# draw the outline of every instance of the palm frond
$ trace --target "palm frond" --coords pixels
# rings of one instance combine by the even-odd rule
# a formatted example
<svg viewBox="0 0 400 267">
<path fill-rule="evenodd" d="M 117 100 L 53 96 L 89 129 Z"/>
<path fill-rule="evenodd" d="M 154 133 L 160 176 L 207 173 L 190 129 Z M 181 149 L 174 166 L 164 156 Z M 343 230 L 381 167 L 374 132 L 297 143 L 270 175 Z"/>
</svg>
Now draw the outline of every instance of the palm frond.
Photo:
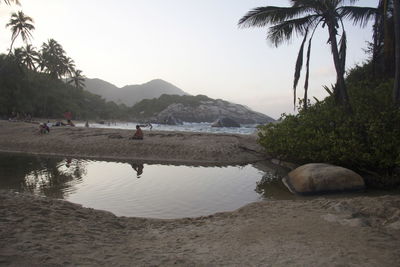
<svg viewBox="0 0 400 267">
<path fill-rule="evenodd" d="M 361 27 L 365 27 L 370 19 L 375 18 L 376 14 L 379 10 L 376 8 L 367 7 L 347 6 L 343 6 L 339 8 L 338 7 L 337 11 L 341 17 L 346 18 L 352 20 L 354 25 L 355 25 L 359 24 Z"/>
<path fill-rule="evenodd" d="M 323 86 L 324 90 L 331 96 L 334 96 L 335 87 L 332 85 L 331 86 L 332 89 L 331 89 L 327 86 Z"/>
<path fill-rule="evenodd" d="M 298 33 L 300 35 L 305 35 L 308 29 L 314 25 L 316 20 L 318 16 L 316 15 L 311 15 L 297 19 L 289 20 L 285 21 L 277 25 L 270 27 L 268 33 L 267 39 L 269 39 L 276 47 L 280 44 L 285 41 L 289 41 L 292 37 L 294 33 Z"/>
<path fill-rule="evenodd" d="M 304 109 L 308 108 L 307 107 L 308 93 L 309 79 L 310 67 L 309 69 L 310 63 L 311 45 L 312 41 L 313 35 L 312 35 L 309 40 L 309 42 L 307 52 L 307 53 L 306 72 L 304 88 Z"/>
<path fill-rule="evenodd" d="M 341 67 L 342 71 L 343 69 L 343 74 L 345 70 L 347 49 L 347 36 L 345 31 L 343 29 L 343 32 L 341 38 L 339 42 L 340 47 L 339 50 L 339 56 Z"/>
<path fill-rule="evenodd" d="M 296 61 L 294 79 L 293 89 L 294 97 L 294 107 L 296 104 L 296 92 L 297 86 L 300 76 L 303 63 L 303 57 L 304 45 L 307 39 L 307 34 L 305 34 L 305 35 L 299 50 L 298 56 Z"/>
<path fill-rule="evenodd" d="M 250 27 L 263 27 L 269 24 L 273 24 L 280 23 L 289 19 L 292 19 L 304 13 L 304 8 L 283 7 L 268 6 L 264 7 L 257 7 L 250 11 L 244 16 L 240 19 L 238 23 L 239 27 L 247 28 Z"/>
</svg>

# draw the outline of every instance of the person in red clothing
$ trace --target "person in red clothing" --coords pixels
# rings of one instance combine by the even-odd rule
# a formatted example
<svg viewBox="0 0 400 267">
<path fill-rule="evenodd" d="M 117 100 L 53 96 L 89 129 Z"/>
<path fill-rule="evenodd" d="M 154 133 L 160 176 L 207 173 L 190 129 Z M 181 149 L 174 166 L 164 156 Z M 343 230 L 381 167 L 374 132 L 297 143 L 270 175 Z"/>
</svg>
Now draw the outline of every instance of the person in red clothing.
<svg viewBox="0 0 400 267">
<path fill-rule="evenodd" d="M 136 125 L 136 131 L 133 137 L 129 138 L 131 139 L 135 139 L 142 140 L 143 138 L 143 133 L 139 125 Z"/>
</svg>

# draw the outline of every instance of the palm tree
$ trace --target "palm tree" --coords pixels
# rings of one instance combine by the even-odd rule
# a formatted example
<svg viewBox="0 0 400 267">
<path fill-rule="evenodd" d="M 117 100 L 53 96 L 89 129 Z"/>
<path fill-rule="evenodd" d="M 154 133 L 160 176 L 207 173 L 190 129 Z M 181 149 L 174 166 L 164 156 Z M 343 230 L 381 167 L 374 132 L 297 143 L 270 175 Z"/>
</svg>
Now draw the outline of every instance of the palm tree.
<svg viewBox="0 0 400 267">
<path fill-rule="evenodd" d="M 12 35 L 11 40 L 12 40 L 9 54 L 11 53 L 13 45 L 16 39 L 20 34 L 22 38 L 22 40 L 26 43 L 32 36 L 31 31 L 35 29 L 34 25 L 30 23 L 33 23 L 33 19 L 30 17 L 25 15 L 22 11 L 18 11 L 17 13 L 12 13 L 11 18 L 9 22 L 6 26 L 7 27 L 11 27 Z"/>
<path fill-rule="evenodd" d="M 259 7 L 250 11 L 240 19 L 239 26 L 244 27 L 263 27 L 268 25 L 272 25 L 269 29 L 267 38 L 276 46 L 293 38 L 294 33 L 304 37 L 301 45 L 296 63 L 294 79 L 294 103 L 296 100 L 296 88 L 300 77 L 300 73 L 303 63 L 303 56 L 304 46 L 308 38 L 307 62 L 306 65 L 305 94 L 303 102 L 306 109 L 307 105 L 307 98 L 309 71 L 309 64 L 311 48 L 311 41 L 318 26 L 326 27 L 329 34 L 328 42 L 330 45 L 337 77 L 336 85 L 334 91 L 336 101 L 350 111 L 350 105 L 344 79 L 345 70 L 346 48 L 347 39 L 342 20 L 346 18 L 352 20 L 354 24 L 358 24 L 364 28 L 369 20 L 376 14 L 376 8 L 361 7 L 351 5 L 359 0 L 349 0 L 350 6 L 344 6 L 345 0 L 290 0 L 291 7 L 277 7 L 273 6 Z M 341 37 L 338 44 L 337 37 L 341 28 Z"/>
<path fill-rule="evenodd" d="M 66 80 L 67 78 L 68 77 L 72 77 L 72 76 L 74 73 L 75 69 L 75 65 L 74 60 L 73 60 L 69 57 L 65 57 L 61 60 L 64 62 L 62 62 L 64 69 L 63 74 Z"/>
<path fill-rule="evenodd" d="M 70 84 L 72 83 L 75 87 L 79 89 L 83 89 L 85 86 L 85 82 L 84 84 L 85 78 L 82 74 L 82 71 L 80 70 L 74 70 L 70 80 L 67 82 Z"/>
<path fill-rule="evenodd" d="M 395 38 L 395 63 L 396 61 L 395 68 L 395 79 L 393 93 L 393 98 L 394 106 L 396 107 L 400 107 L 400 5 L 399 1 L 395 0 L 394 2 L 393 0 L 393 16 L 394 20 Z"/>
<path fill-rule="evenodd" d="M 8 5 L 11 5 L 11 3 L 16 3 L 14 4 L 20 5 L 19 1 L 17 0 L 3 0 L 4 3 Z"/>
<path fill-rule="evenodd" d="M 47 43 L 43 43 L 41 50 L 41 61 L 40 65 L 41 70 L 49 74 L 52 78 L 56 79 L 60 78 L 65 74 L 66 70 L 65 64 L 66 58 L 65 52 L 61 45 L 53 39 L 49 39 Z"/>
<path fill-rule="evenodd" d="M 23 52 L 22 48 L 15 48 L 13 52 L 7 56 L 10 58 L 12 62 L 16 63 L 15 64 L 22 73 L 23 71 L 23 65 L 24 67 L 23 60 Z"/>
<path fill-rule="evenodd" d="M 27 44 L 26 46 L 22 48 L 22 62 L 27 68 L 31 70 L 35 70 L 36 68 L 35 63 L 37 63 L 39 59 L 38 58 L 38 53 L 35 49 L 31 44 Z"/>
</svg>

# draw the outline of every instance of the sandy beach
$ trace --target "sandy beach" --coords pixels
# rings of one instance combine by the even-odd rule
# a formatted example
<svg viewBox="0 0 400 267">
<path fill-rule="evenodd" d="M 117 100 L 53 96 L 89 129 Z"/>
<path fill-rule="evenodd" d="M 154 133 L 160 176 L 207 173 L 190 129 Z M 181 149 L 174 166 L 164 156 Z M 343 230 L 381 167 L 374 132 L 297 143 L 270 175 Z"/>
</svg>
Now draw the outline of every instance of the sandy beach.
<svg viewBox="0 0 400 267">
<path fill-rule="evenodd" d="M 205 217 L 168 220 L 118 217 L 109 212 L 91 209 L 65 201 L 0 190 L 0 266 L 7 266 L 231 266 L 400 266 L 400 195 L 328 199 L 321 197 L 316 199 L 264 201 L 250 204 L 232 212 L 219 213 Z M 104 159 L 129 159 L 166 162 L 186 162 L 201 164 L 215 163 L 226 164 L 255 162 L 267 157 L 256 141 L 257 137 L 240 135 L 145 131 L 145 140 L 127 140 L 134 132 L 123 130 L 74 128 L 70 127 L 52 128 L 50 134 L 38 135 L 36 124 L 0 121 L 0 151 Z"/>
<path fill-rule="evenodd" d="M 142 160 L 148 162 L 207 164 L 238 164 L 258 161 L 266 158 L 264 151 L 256 142 L 257 136 L 253 135 L 197 133 L 183 132 L 151 131 L 144 129 L 144 140 L 128 140 L 134 134 L 134 130 L 106 129 L 67 127 L 52 127 L 49 134 L 38 134 L 38 124 L 17 122 L 0 121 L 0 152 L 13 152 L 86 158 L 134 160 Z"/>
</svg>

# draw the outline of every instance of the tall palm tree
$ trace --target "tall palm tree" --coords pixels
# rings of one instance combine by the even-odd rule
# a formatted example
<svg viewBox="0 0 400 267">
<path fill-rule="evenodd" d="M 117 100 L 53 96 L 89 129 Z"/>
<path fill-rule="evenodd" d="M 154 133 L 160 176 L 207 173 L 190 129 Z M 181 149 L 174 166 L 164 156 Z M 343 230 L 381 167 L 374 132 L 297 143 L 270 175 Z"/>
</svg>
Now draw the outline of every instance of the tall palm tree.
<svg viewBox="0 0 400 267">
<path fill-rule="evenodd" d="M 38 62 L 38 53 L 35 49 L 31 44 L 27 44 L 26 46 L 22 48 L 22 57 L 23 63 L 27 68 L 31 70 L 35 70 L 36 68 L 35 64 Z"/>
<path fill-rule="evenodd" d="M 395 68 L 395 79 L 393 93 L 393 100 L 395 107 L 400 107 L 400 4 L 398 0 L 394 0 L 393 3 L 393 12 L 395 35 L 395 63 L 396 61 Z"/>
<path fill-rule="evenodd" d="M 25 15 L 22 11 L 18 11 L 17 13 L 12 13 L 11 18 L 9 22 L 6 26 L 7 27 L 11 27 L 12 35 L 11 40 L 12 40 L 9 54 L 11 53 L 13 45 L 16 39 L 20 34 L 22 38 L 22 40 L 26 43 L 32 36 L 31 31 L 35 29 L 34 25 L 32 24 L 34 20 L 30 17 Z"/>
<path fill-rule="evenodd" d="M 329 36 L 328 42 L 330 45 L 337 77 L 336 85 L 334 91 L 336 102 L 343 105 L 350 111 L 350 105 L 344 79 L 345 70 L 346 48 L 347 39 L 342 20 L 346 18 L 352 20 L 354 24 L 358 24 L 364 28 L 369 20 L 376 14 L 376 8 L 362 7 L 352 6 L 359 0 L 349 0 L 349 6 L 344 5 L 347 0 L 290 0 L 291 7 L 279 7 L 273 6 L 259 7 L 250 11 L 239 20 L 239 26 L 244 27 L 262 27 L 270 25 L 267 38 L 276 46 L 292 39 L 295 33 L 303 37 L 296 63 L 294 82 L 294 103 L 296 100 L 296 89 L 300 76 L 300 72 L 303 65 L 303 57 L 304 45 L 308 39 L 305 87 L 304 108 L 307 108 L 307 98 L 309 71 L 309 65 L 311 46 L 311 42 L 315 31 L 320 25 L 327 28 Z M 339 43 L 337 39 L 341 28 L 341 37 Z"/>
<path fill-rule="evenodd" d="M 82 71 L 80 70 L 74 70 L 70 80 L 69 79 L 68 83 L 73 84 L 76 88 L 81 89 L 83 89 L 85 86 L 85 82 L 84 84 L 85 78 L 82 74 Z"/>
</svg>

